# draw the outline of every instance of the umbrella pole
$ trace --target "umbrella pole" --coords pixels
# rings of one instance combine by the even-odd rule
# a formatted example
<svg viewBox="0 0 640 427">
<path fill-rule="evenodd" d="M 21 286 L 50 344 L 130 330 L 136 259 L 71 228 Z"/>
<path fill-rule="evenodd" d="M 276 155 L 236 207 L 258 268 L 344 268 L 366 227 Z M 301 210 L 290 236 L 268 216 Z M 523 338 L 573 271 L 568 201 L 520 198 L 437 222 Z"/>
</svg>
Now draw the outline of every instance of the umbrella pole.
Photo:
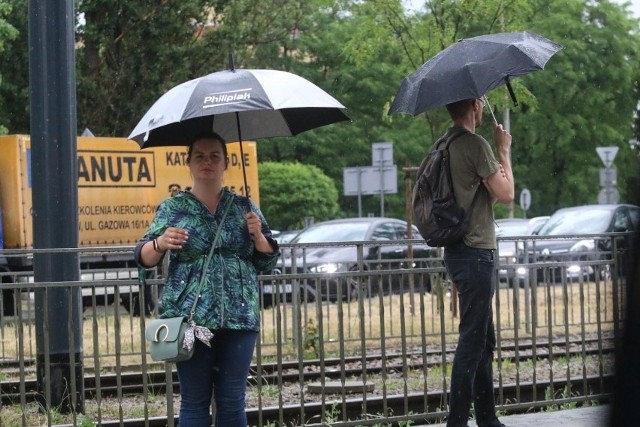
<svg viewBox="0 0 640 427">
<path fill-rule="evenodd" d="M 241 129 L 240 124 L 239 113 L 237 112 L 235 113 L 237 126 L 238 136 L 238 140 L 240 148 L 241 162 L 242 172 L 243 174 L 244 192 L 247 198 L 250 198 L 250 194 L 247 182 L 247 178 L 246 173 L 244 162 L 244 156 L 242 140 Z"/>
<path fill-rule="evenodd" d="M 482 97 L 485 104 L 488 108 L 490 112 L 494 122 L 497 126 L 498 123 L 493 110 L 488 100 L 488 97 L 485 95 Z"/>
</svg>

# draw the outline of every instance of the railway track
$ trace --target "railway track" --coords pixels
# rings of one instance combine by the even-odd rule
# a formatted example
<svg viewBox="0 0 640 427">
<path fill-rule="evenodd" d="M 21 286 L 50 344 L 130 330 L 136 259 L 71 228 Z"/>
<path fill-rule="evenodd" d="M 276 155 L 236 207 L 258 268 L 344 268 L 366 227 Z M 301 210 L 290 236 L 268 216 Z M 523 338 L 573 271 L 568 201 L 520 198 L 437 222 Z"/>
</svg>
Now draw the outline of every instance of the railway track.
<svg viewBox="0 0 640 427">
<path fill-rule="evenodd" d="M 333 417 L 337 416 L 334 407 L 340 408 L 339 419 L 356 420 L 339 425 L 352 426 L 379 425 L 379 414 L 395 414 L 399 419 L 406 420 L 403 415 L 412 414 L 411 419 L 418 423 L 430 423 L 445 416 L 441 409 L 445 401 L 445 393 L 440 392 L 412 393 L 404 395 L 368 396 L 366 402 L 357 397 L 341 400 L 327 400 L 323 402 L 308 402 L 303 405 L 286 405 L 247 409 L 248 426 L 264 425 L 326 427 L 328 423 L 322 421 L 322 417 L 331 412 Z M 534 400 L 534 396 L 544 396 L 549 389 L 565 389 L 567 380 L 553 382 L 541 381 L 535 383 L 506 384 L 502 386 L 502 397 L 504 404 L 497 402 L 499 410 L 506 414 L 529 412 L 536 407 L 544 409 L 545 403 L 538 400 Z M 589 402 L 601 404 L 608 403 L 613 392 L 614 382 L 614 375 L 579 377 L 570 379 L 572 393 L 585 396 L 596 387 L 601 390 L 599 395 L 590 395 Z M 167 417 L 150 417 L 145 419 L 100 420 L 100 426 L 143 427 L 165 427 L 168 423 Z M 559 398 L 550 403 L 558 405 L 577 402 L 586 399 L 572 398 Z M 335 418 L 330 425 L 338 425 Z M 174 425 L 178 424 L 175 416 Z M 364 412 L 370 416 L 363 416 Z M 386 424 L 395 426 L 400 424 Z"/>
<path fill-rule="evenodd" d="M 306 384 L 315 381 L 340 381 L 346 378 L 361 378 L 408 370 L 418 371 L 441 366 L 442 352 L 433 348 L 425 352 L 419 351 L 410 352 L 405 355 L 395 353 L 368 355 L 363 369 L 363 357 L 347 357 L 343 360 L 335 358 L 321 360 L 295 361 L 285 361 L 278 363 L 261 363 L 259 377 L 263 386 L 302 382 Z M 145 389 L 152 390 L 155 394 L 167 392 L 167 384 L 170 384 L 172 393 L 178 393 L 178 381 L 175 369 L 171 372 L 171 381 L 167 381 L 167 373 L 163 370 L 126 372 L 130 367 L 120 367 L 120 373 L 104 373 L 110 369 L 103 367 L 100 376 L 91 373 L 85 374 L 84 389 L 86 398 L 94 398 L 99 394 L 103 397 L 143 394 Z M 548 358 L 550 347 L 555 357 L 580 357 L 584 355 L 613 354 L 614 347 L 611 339 L 602 340 L 595 338 L 583 340 L 572 340 L 567 344 L 566 339 L 549 342 L 536 342 L 535 355 L 537 360 Z M 27 402 L 36 401 L 37 391 L 37 381 L 32 378 L 23 381 L 17 380 L 4 380 L 0 385 L 0 402 L 4 405 L 10 405 L 20 401 L 22 391 Z M 516 346 L 514 343 L 502 342 L 500 355 L 503 362 L 528 362 L 533 356 L 534 345 L 530 342 L 520 343 Z M 258 367 L 254 364 L 249 384 L 255 385 L 258 374 Z M 450 363 L 454 350 L 446 351 L 446 358 Z M 6 376 L 10 375 L 9 369 L 3 369 Z M 33 366 L 33 361 L 28 364 Z"/>
</svg>

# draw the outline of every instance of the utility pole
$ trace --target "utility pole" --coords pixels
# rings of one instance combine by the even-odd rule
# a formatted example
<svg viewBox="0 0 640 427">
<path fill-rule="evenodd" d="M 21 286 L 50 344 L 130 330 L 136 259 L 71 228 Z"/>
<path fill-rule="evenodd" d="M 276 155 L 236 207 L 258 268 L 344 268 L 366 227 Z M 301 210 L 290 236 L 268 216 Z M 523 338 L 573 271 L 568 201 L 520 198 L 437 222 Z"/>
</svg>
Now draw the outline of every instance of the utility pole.
<svg viewBox="0 0 640 427">
<path fill-rule="evenodd" d="M 80 287 L 38 287 L 38 283 L 79 281 L 79 256 L 76 251 L 52 252 L 53 248 L 77 248 L 78 244 L 77 143 L 75 80 L 75 17 L 73 0 L 30 0 L 29 5 L 29 45 L 31 154 L 33 213 L 36 349 L 38 399 L 44 411 L 50 412 L 54 410 L 64 413 L 82 413 L 84 409 L 84 388 L 82 346 L 82 304 Z"/>
</svg>

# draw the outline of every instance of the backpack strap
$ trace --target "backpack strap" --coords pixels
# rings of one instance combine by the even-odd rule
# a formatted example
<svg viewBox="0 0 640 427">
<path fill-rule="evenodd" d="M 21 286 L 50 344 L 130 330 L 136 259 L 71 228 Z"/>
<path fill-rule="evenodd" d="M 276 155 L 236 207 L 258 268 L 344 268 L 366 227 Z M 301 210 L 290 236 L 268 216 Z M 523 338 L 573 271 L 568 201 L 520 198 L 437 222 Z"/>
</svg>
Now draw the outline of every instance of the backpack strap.
<svg viewBox="0 0 640 427">
<path fill-rule="evenodd" d="M 445 144 L 443 149 L 448 150 L 451 142 L 464 134 L 468 133 L 469 131 L 463 128 L 455 128 L 454 130 L 443 135 L 436 141 L 435 145 L 435 149 L 439 149 L 441 144 Z"/>
<path fill-rule="evenodd" d="M 452 141 L 461 136 L 469 132 L 469 131 L 463 128 L 456 128 L 451 132 L 442 136 L 436 143 L 436 149 L 439 149 L 440 144 L 444 143 L 445 145 L 442 149 L 447 151 L 447 161 L 449 164 L 448 171 L 449 177 L 449 181 L 453 186 L 453 181 L 451 175 L 451 169 L 449 153 L 449 147 Z M 468 210 L 465 214 L 465 219 L 469 218 L 483 186 L 481 181 L 479 186 L 475 193 L 470 206 Z"/>
</svg>

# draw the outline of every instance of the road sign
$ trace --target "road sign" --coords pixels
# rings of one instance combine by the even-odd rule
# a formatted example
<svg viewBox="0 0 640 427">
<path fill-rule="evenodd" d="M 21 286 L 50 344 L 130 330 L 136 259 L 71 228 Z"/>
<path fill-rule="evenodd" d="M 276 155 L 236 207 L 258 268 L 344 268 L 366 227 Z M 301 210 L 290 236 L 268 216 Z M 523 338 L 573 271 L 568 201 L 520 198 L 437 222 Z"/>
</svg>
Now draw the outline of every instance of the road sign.
<svg viewBox="0 0 640 427">
<path fill-rule="evenodd" d="M 603 187 L 615 186 L 617 182 L 617 170 L 614 168 L 601 168 L 599 173 L 600 179 L 600 186 Z"/>
<path fill-rule="evenodd" d="M 387 166 L 393 164 L 393 144 L 390 142 L 380 142 L 378 143 L 372 143 L 372 166 Z"/>
<path fill-rule="evenodd" d="M 619 193 L 617 189 L 613 187 L 606 187 L 601 189 L 598 195 L 598 204 L 615 204 L 619 203 L 620 197 Z"/>
<path fill-rule="evenodd" d="M 343 168 L 343 174 L 344 196 L 357 195 L 372 195 L 381 193 L 381 188 L 384 187 L 382 192 L 385 194 L 397 194 L 397 165 L 391 165 L 384 167 L 372 167 L 374 166 Z"/>
<path fill-rule="evenodd" d="M 618 151 L 619 147 L 615 146 L 610 146 L 608 147 L 596 147 L 597 152 L 604 165 L 608 168 L 612 166 L 614 158 L 615 158 Z"/>
<path fill-rule="evenodd" d="M 531 195 L 530 191 L 526 188 L 521 191 L 519 199 L 520 206 L 525 212 L 529 209 L 531 202 Z"/>
</svg>

